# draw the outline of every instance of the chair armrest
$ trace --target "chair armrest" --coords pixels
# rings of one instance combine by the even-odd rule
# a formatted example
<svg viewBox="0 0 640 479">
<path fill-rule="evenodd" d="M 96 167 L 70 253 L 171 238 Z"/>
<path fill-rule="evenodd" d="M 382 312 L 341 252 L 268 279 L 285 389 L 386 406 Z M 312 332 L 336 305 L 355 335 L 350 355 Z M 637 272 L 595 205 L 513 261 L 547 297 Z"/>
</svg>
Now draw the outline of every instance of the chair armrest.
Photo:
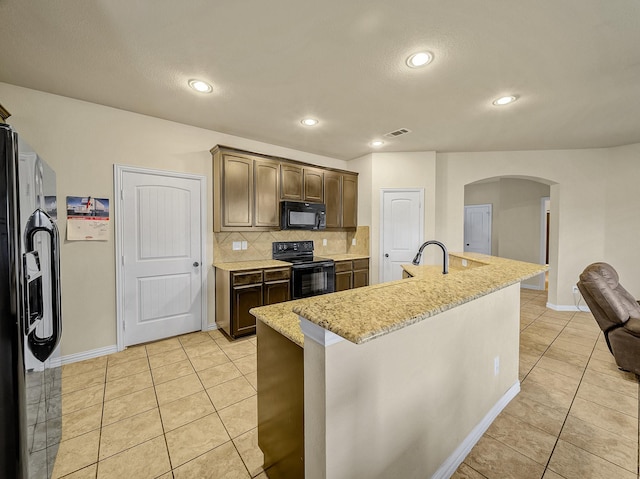
<svg viewBox="0 0 640 479">
<path fill-rule="evenodd" d="M 634 335 L 640 337 L 640 319 L 634 318 L 630 318 L 629 320 L 625 322 L 623 327 L 633 334 Z"/>
</svg>

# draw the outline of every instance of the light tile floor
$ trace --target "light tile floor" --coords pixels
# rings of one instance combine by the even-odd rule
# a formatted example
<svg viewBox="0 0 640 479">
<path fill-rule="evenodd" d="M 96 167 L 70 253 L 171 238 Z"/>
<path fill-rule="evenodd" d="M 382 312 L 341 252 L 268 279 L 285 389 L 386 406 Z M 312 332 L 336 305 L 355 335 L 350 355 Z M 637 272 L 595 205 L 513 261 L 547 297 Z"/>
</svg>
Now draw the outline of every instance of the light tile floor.
<svg viewBox="0 0 640 479">
<path fill-rule="evenodd" d="M 193 479 L 267 477 L 261 468 L 263 457 L 257 445 L 256 376 L 256 337 L 230 342 L 219 332 L 200 332 L 130 348 L 120 353 L 62 366 L 62 435 L 54 468 L 54 478 L 81 479 L 130 478 Z M 619 371 L 592 316 L 588 313 L 556 312 L 546 308 L 546 292 L 521 290 L 520 394 L 508 405 L 470 453 L 453 477 L 476 479 L 541 479 L 638 478 L 638 383 L 634 375 Z"/>
<path fill-rule="evenodd" d="M 256 336 L 232 342 L 217 331 L 195 333 L 129 348 L 123 352 L 62 366 L 62 436 L 53 470 L 53 477 L 70 479 L 149 478 L 172 479 L 267 478 L 262 469 L 263 457 L 257 443 Z"/>
<path fill-rule="evenodd" d="M 521 391 L 497 418 L 464 461 L 452 478 L 485 479 L 560 479 L 638 479 L 638 382 L 635 375 L 619 371 L 593 316 L 582 312 L 557 312 L 546 308 L 546 292 L 521 290 L 520 374 Z"/>
</svg>

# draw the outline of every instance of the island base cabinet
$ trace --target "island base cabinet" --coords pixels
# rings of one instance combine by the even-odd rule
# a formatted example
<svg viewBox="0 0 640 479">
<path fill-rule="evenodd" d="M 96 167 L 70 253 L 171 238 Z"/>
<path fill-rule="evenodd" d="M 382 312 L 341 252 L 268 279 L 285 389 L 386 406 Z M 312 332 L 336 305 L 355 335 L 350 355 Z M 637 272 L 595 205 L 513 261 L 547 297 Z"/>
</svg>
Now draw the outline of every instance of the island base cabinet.
<svg viewBox="0 0 640 479">
<path fill-rule="evenodd" d="M 258 444 L 264 455 L 264 469 L 270 479 L 304 479 L 304 359 L 303 348 L 294 343 L 259 320 L 257 326 L 257 335 L 258 339 L 257 354 Z"/>
</svg>

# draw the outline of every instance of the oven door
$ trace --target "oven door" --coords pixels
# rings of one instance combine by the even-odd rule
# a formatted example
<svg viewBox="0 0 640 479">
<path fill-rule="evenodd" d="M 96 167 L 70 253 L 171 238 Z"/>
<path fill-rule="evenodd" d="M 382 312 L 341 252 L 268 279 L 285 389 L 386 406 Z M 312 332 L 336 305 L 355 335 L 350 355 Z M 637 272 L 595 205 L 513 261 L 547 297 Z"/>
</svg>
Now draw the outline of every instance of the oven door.
<svg viewBox="0 0 640 479">
<path fill-rule="evenodd" d="M 297 299 L 329 293 L 335 292 L 335 265 L 333 261 L 327 261 L 325 262 L 294 264 L 292 267 L 292 299 Z"/>
</svg>

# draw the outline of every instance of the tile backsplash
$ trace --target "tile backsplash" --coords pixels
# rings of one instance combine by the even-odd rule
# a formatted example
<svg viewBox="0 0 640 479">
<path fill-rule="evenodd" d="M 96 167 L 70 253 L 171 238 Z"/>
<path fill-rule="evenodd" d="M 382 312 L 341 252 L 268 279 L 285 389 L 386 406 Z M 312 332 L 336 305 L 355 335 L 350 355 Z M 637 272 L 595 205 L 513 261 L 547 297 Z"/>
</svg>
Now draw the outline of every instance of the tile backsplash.
<svg viewBox="0 0 640 479">
<path fill-rule="evenodd" d="M 225 262 L 248 261 L 271 259 L 272 253 L 272 243 L 276 241 L 294 241 L 313 240 L 315 252 L 319 257 L 325 254 L 342 254 L 347 253 L 369 255 L 369 226 L 360 226 L 354 231 L 295 231 L 239 232 L 232 232 L 214 233 L 214 263 Z M 232 247 L 234 242 L 242 242 L 247 241 L 247 249 L 234 251 Z M 323 246 L 323 239 L 327 239 L 327 245 Z M 356 245 L 352 245 L 352 239 L 356 239 Z"/>
</svg>

